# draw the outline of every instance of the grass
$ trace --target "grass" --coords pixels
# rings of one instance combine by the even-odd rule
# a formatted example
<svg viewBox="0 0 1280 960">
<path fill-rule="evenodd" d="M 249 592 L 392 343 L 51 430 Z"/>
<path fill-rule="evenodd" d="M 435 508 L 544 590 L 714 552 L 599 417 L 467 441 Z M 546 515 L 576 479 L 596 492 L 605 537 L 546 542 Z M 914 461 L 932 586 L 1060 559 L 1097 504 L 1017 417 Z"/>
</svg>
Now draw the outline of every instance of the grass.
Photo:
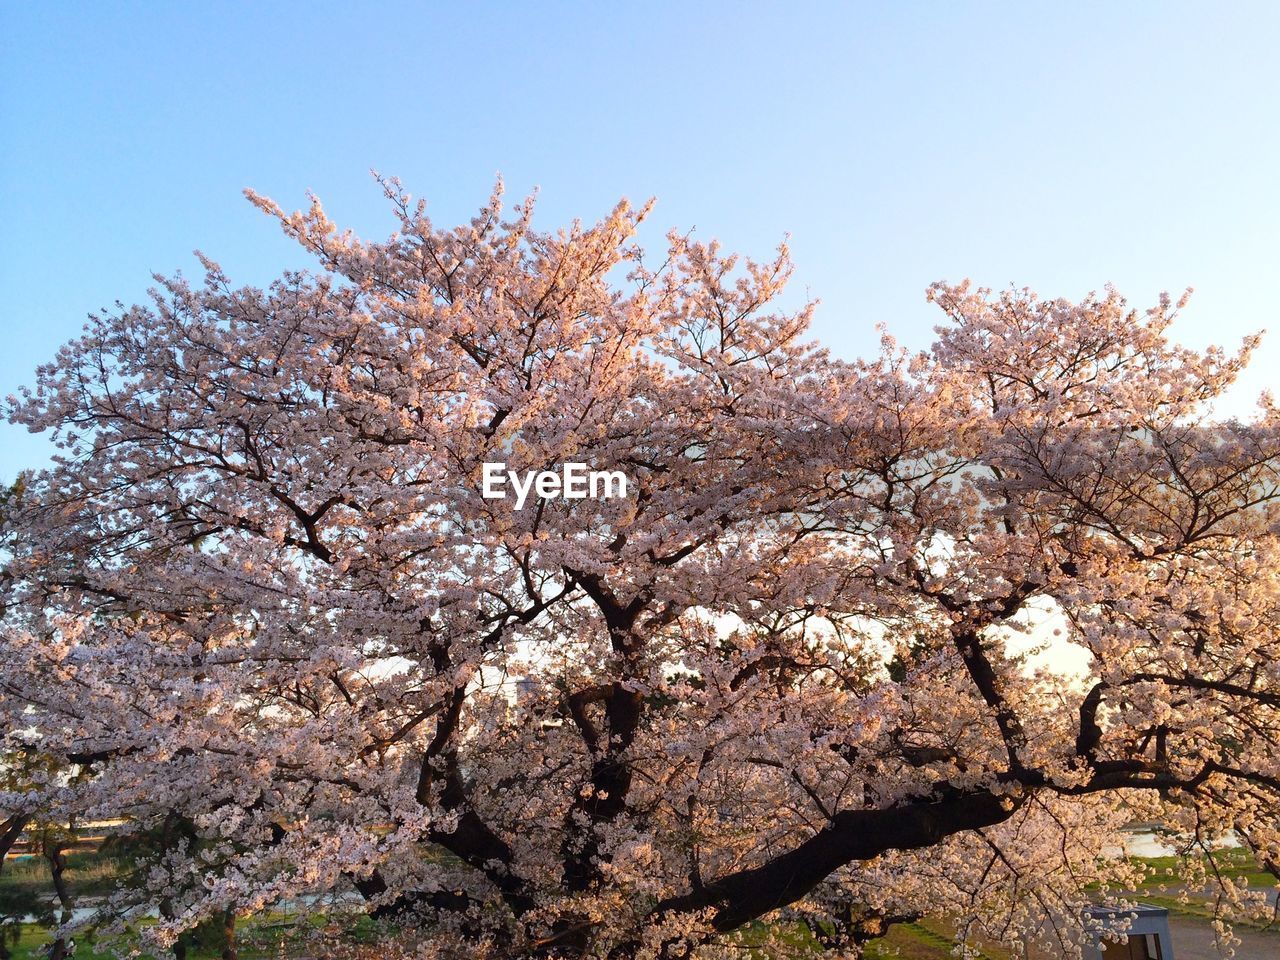
<svg viewBox="0 0 1280 960">
<path fill-rule="evenodd" d="M 942 960 L 953 957 L 954 941 L 934 924 L 928 921 L 894 926 L 887 936 L 869 944 L 865 953 L 865 960 Z M 987 960 L 1000 960 L 990 956 Z"/>
<path fill-rule="evenodd" d="M 1241 848 L 1227 848 L 1213 852 L 1213 865 L 1222 876 L 1235 880 L 1246 879 L 1251 887 L 1264 888 L 1275 886 L 1278 882 L 1271 874 L 1261 869 L 1248 851 Z M 1162 886 L 1178 885 L 1183 881 L 1178 873 L 1180 867 L 1179 858 L 1172 856 L 1149 858 L 1134 858 L 1147 867 L 1149 876 L 1140 886 L 1141 890 L 1157 889 Z M 1208 858 L 1202 856 L 1202 860 L 1208 865 Z"/>
<path fill-rule="evenodd" d="M 945 941 L 916 924 L 902 926 L 895 926 L 887 936 L 869 944 L 864 954 L 865 960 L 940 960 L 951 957 L 951 946 L 949 941 Z"/>
<path fill-rule="evenodd" d="M 1171 915 L 1198 920 L 1213 920 L 1213 911 L 1210 898 L 1191 891 L 1186 902 L 1179 897 L 1179 889 L 1186 883 L 1179 871 L 1181 866 L 1177 857 L 1165 856 L 1150 858 L 1134 858 L 1147 867 L 1148 877 L 1139 886 L 1136 892 L 1142 901 L 1169 910 Z M 1280 884 L 1272 874 L 1261 869 L 1248 851 L 1238 848 L 1229 848 L 1216 851 L 1212 854 L 1213 865 L 1220 876 L 1237 881 L 1245 880 L 1250 888 L 1260 890 L 1273 888 Z M 1258 929 L 1275 929 L 1274 925 L 1262 924 L 1247 920 L 1239 919 L 1233 922 L 1237 926 Z M 1208 857 L 1202 858 L 1208 868 Z M 1208 876 L 1213 877 L 1213 870 L 1208 870 Z"/>
<path fill-rule="evenodd" d="M 331 918 L 317 914 L 298 924 L 298 918 L 268 914 L 240 924 L 240 955 L 247 960 L 265 960 L 315 951 L 314 935 L 330 925 Z M 920 923 L 894 926 L 888 936 L 867 946 L 866 960 L 942 960 L 953 955 L 952 931 L 943 920 L 925 920 Z M 35 913 L 52 903 L 51 880 L 46 860 L 39 857 L 9 859 L 0 878 L 0 917 Z M 105 895 L 126 879 L 136 864 L 129 857 L 80 849 L 68 855 L 68 879 L 77 900 Z M 1194 900 L 1182 904 L 1170 889 L 1183 885 L 1179 859 L 1171 857 L 1137 858 L 1147 869 L 1148 876 L 1136 892 L 1144 901 L 1169 909 L 1173 914 L 1197 920 L 1208 920 L 1212 914 L 1210 903 Z M 1247 881 L 1252 888 L 1274 887 L 1276 880 L 1257 865 L 1245 850 L 1224 849 L 1213 853 L 1213 863 L 1223 876 Z M 12 955 L 17 960 L 37 960 L 52 937 L 48 928 L 36 923 L 20 924 L 20 940 Z M 206 936 L 190 946 L 190 960 L 213 960 L 220 954 L 214 938 Z M 106 960 L 111 956 L 102 940 L 100 952 L 94 950 L 90 941 L 81 937 L 76 956 L 82 960 Z M 371 934 L 370 922 L 364 919 L 331 934 L 362 941 Z M 1003 950 L 988 948 L 988 960 L 1007 960 Z"/>
<path fill-rule="evenodd" d="M 952 932 L 945 922 L 936 920 L 924 920 L 917 923 L 895 924 L 886 936 L 867 944 L 864 960 L 950 960 L 953 956 L 954 942 Z M 745 931 L 741 944 L 745 949 L 742 954 L 755 960 L 768 960 L 770 955 L 766 952 L 766 933 L 782 940 L 798 952 L 820 957 L 824 954 L 807 928 L 800 924 L 776 925 L 770 926 L 758 922 Z M 1001 951 L 977 953 L 978 960 L 1009 960 L 1008 954 Z"/>
<path fill-rule="evenodd" d="M 253 922 L 243 923 L 238 928 L 238 954 L 242 960 L 271 960 L 299 955 L 313 956 L 317 954 L 317 935 L 340 938 L 347 943 L 357 943 L 369 936 L 373 924 L 364 917 L 340 927 L 331 923 L 328 917 L 313 915 L 300 923 L 293 918 L 282 915 L 265 915 Z M 18 946 L 12 949 L 12 960 L 42 960 L 45 956 L 45 948 L 53 939 L 48 928 L 35 924 L 22 924 Z M 119 942 L 108 938 L 98 938 L 96 942 L 91 938 L 77 937 L 76 960 L 115 960 L 116 955 L 108 949 Z M 206 936 L 189 945 L 188 960 L 217 960 L 222 946 L 215 936 Z M 166 960 L 173 955 L 166 951 L 158 955 L 145 953 L 140 956 Z M 126 937 L 131 947 L 137 943 L 136 937 Z"/>
<path fill-rule="evenodd" d="M 67 880 L 76 896 L 100 896 L 109 893 L 117 887 L 121 879 L 133 867 L 132 862 L 90 851 L 72 853 L 67 856 Z M 0 877 L 0 898 L 9 892 L 45 895 L 53 890 L 49 863 L 42 857 L 32 856 L 11 859 L 6 862 L 4 872 Z M 0 911 L 4 902 L 0 900 Z"/>
</svg>

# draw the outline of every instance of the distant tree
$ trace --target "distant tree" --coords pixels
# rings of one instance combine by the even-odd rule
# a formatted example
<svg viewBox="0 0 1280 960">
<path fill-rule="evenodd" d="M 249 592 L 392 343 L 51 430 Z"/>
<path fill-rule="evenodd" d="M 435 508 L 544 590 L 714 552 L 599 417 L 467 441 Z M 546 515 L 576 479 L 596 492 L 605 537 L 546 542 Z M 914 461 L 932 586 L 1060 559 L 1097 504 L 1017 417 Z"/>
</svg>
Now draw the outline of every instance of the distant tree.
<svg viewBox="0 0 1280 960">
<path fill-rule="evenodd" d="M 22 838 L 34 813 L 30 804 L 24 803 L 21 795 L 27 783 L 27 767 L 24 754 L 0 755 L 0 796 L 4 797 L 0 813 L 0 875 L 4 874 L 11 852 Z M 21 940 L 24 919 L 44 912 L 45 906 L 32 890 L 24 886 L 6 884 L 0 888 L 0 960 L 9 960 Z"/>
<path fill-rule="evenodd" d="M 39 807 L 39 799 L 49 784 L 63 778 L 65 767 L 58 760 L 33 748 L 30 731 L 12 739 L 21 746 L 0 752 L 0 787 L 4 816 L 0 824 L 0 874 L 4 871 L 10 852 L 24 840 L 33 855 L 43 861 L 50 878 L 48 897 L 43 897 L 31 885 L 19 882 L 0 888 L 0 960 L 8 960 L 21 938 L 24 923 L 33 921 L 54 930 L 72 919 L 73 902 L 66 874 L 68 866 L 65 850 L 75 842 L 74 824 L 45 820 Z M 45 955 L 51 960 L 61 960 L 70 955 L 72 943 L 56 931 Z"/>
<path fill-rule="evenodd" d="M 31 832 L 39 853 L 48 866 L 56 904 L 54 923 L 60 928 L 72 921 L 74 905 L 67 875 L 69 865 L 66 852 L 76 839 L 74 828 L 69 825 L 50 823 L 40 823 L 37 829 Z M 73 952 L 74 944 L 59 928 L 55 933 L 47 955 L 50 960 L 63 960 Z"/>
<path fill-rule="evenodd" d="M 209 260 L 203 284 L 160 278 L 151 303 L 96 317 L 9 407 L 12 420 L 55 435 L 63 453 L 5 508 L 0 694 L 11 740 L 23 736 L 93 776 L 45 785 L 39 803 L 54 816 L 160 824 L 179 810 L 191 827 L 129 909 L 162 908 L 154 936 L 170 941 L 205 918 L 249 914 L 301 894 L 355 888 L 374 914 L 436 956 L 738 956 L 742 936 L 782 956 L 799 943 L 852 957 L 894 921 L 946 911 L 966 936 L 1045 940 L 1072 950 L 1089 884 L 1117 890 L 1134 879 L 1126 861 L 1101 855 L 1137 815 L 1205 843 L 1234 833 L 1270 866 L 1280 862 L 1280 610 L 1277 411 L 1268 404 L 1251 424 L 1214 420 L 1208 412 L 1249 355 L 1187 351 L 1166 339 L 1173 303 L 1139 314 L 1112 291 L 1074 303 L 939 284 L 929 294 L 948 316 L 931 350 L 845 364 L 803 340 L 813 307 L 778 308 L 790 258 L 755 264 L 675 233 L 660 264 L 647 263 L 631 238 L 645 212 L 623 204 L 594 226 L 535 232 L 527 203 L 504 222 L 497 194 L 470 224 L 440 230 L 390 181 L 399 233 L 373 244 L 337 230 L 318 206 L 292 215 L 253 195 L 321 264 L 318 274 L 288 273 L 267 289 L 238 288 Z M 483 463 L 524 471 L 576 462 L 628 474 L 627 498 L 496 500 L 480 496 Z M 1073 680 L 1036 667 L 1027 648 L 1051 631 L 1088 654 L 1087 676 Z"/>
</svg>

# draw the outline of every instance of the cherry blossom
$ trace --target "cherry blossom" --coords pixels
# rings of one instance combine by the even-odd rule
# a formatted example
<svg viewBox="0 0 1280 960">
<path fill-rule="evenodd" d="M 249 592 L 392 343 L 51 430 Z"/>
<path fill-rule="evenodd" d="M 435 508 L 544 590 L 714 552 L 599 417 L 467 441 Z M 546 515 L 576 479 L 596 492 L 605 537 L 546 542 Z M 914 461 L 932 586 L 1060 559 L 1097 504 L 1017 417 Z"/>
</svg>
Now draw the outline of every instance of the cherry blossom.
<svg viewBox="0 0 1280 960">
<path fill-rule="evenodd" d="M 649 208 L 622 203 L 596 224 L 540 233 L 529 200 L 504 213 L 500 188 L 470 223 L 439 229 L 393 179 L 386 182 L 398 232 L 375 243 L 335 227 L 317 202 L 295 214 L 250 194 L 318 263 L 262 289 L 238 287 L 208 258 L 200 282 L 158 276 L 150 302 L 97 316 L 7 407 L 11 420 L 54 436 L 61 451 L 51 468 L 25 475 L 4 504 L 0 693 L 5 752 L 53 757 L 63 775 L 28 778 L 0 793 L 3 821 L 112 819 L 170 837 L 141 888 L 122 890 L 111 905 L 120 923 L 154 910 L 159 943 L 207 917 L 247 915 L 304 895 L 353 893 L 413 951 L 439 956 L 717 957 L 740 937 L 770 938 L 779 957 L 802 940 L 847 957 L 896 922 L 944 911 L 966 936 L 1075 949 L 1091 884 L 1122 898 L 1137 876 L 1115 850 L 1127 820 L 1149 818 L 1185 836 L 1187 855 L 1232 836 L 1280 873 L 1279 416 L 1266 400 L 1251 422 L 1215 419 L 1211 410 L 1253 349 L 1189 351 L 1168 338 L 1181 302 L 1135 312 L 1111 289 L 1076 303 L 940 283 L 928 294 L 946 315 L 932 349 L 912 355 L 886 337 L 879 357 L 846 363 L 805 339 L 814 306 L 778 306 L 792 267 L 787 248 L 759 263 L 674 232 L 655 261 L 634 240 Z M 626 497 L 485 498 L 486 462 L 522 475 L 578 464 L 627 476 Z M 1045 644 L 1084 652 L 1083 677 L 1053 671 L 1034 655 Z M 1259 909 L 1262 894 L 1222 881 L 1223 915 Z"/>
</svg>

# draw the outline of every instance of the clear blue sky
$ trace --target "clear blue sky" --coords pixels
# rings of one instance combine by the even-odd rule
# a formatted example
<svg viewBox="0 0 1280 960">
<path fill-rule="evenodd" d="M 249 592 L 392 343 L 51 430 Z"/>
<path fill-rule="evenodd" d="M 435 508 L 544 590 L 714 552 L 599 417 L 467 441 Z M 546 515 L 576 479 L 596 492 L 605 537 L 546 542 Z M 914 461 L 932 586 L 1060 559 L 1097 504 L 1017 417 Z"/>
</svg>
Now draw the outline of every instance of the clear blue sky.
<svg viewBox="0 0 1280 960">
<path fill-rule="evenodd" d="M 1274 281 L 1280 256 L 1280 4 L 812 4 L 808 3 L 22 4 L 0 4 L 0 397 L 14 391 L 98 306 L 141 298 L 153 271 L 194 270 L 195 247 L 220 260 L 238 282 L 261 283 L 306 259 L 239 195 L 249 185 L 294 208 L 314 189 L 336 220 L 379 236 L 392 226 L 367 169 L 399 175 L 443 223 L 466 217 L 482 202 L 499 170 L 516 196 L 538 184 L 542 226 L 604 213 L 619 196 L 658 197 L 655 227 L 697 225 L 699 234 L 763 257 L 790 231 L 799 288 L 823 299 L 815 333 L 845 357 L 872 352 L 881 320 L 912 348 L 926 346 L 937 318 L 922 296 L 930 280 L 969 277 L 988 286 L 1029 285 L 1043 294 L 1076 297 L 1111 280 L 1143 307 L 1162 289 L 1198 288 L 1178 331 L 1187 343 L 1230 342 L 1259 327 L 1276 330 L 1250 377 L 1247 393 L 1267 386 L 1280 355 Z M 46 441 L 0 426 L 0 480 L 47 458 Z"/>
</svg>

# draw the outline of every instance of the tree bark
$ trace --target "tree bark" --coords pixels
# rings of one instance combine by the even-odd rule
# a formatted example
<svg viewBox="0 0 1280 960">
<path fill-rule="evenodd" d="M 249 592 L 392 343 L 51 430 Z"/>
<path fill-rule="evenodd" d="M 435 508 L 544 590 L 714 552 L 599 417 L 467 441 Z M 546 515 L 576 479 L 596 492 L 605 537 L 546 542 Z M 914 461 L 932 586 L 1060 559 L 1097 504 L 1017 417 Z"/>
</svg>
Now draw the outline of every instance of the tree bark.
<svg viewBox="0 0 1280 960">
<path fill-rule="evenodd" d="M 222 921 L 223 946 L 221 953 L 221 960 L 238 960 L 238 953 L 236 935 L 236 916 L 233 907 L 227 907 L 223 914 Z"/>
<path fill-rule="evenodd" d="M 16 843 L 25 829 L 30 818 L 25 814 L 19 813 L 11 816 L 0 822 L 0 874 L 2 874 L 8 853 Z"/>
<path fill-rule="evenodd" d="M 1019 796 L 984 793 L 960 794 L 937 801 L 922 801 L 884 810 L 853 810 L 837 813 L 830 825 L 798 846 L 760 866 L 730 873 L 688 894 L 662 901 L 655 909 L 655 915 L 716 908 L 712 925 L 719 931 L 732 930 L 771 911 L 798 901 L 842 865 L 872 858 L 890 850 L 907 850 L 931 846 L 957 832 L 994 825 L 1009 819 L 1021 803 Z"/>
<path fill-rule="evenodd" d="M 67 864 L 62 842 L 46 835 L 42 845 L 44 855 L 50 866 L 52 881 L 61 909 L 59 921 L 60 926 L 71 921 L 72 915 L 72 903 L 65 875 Z M 62 960 L 69 955 L 68 944 L 65 937 L 59 935 L 51 946 L 47 960 Z"/>
</svg>

